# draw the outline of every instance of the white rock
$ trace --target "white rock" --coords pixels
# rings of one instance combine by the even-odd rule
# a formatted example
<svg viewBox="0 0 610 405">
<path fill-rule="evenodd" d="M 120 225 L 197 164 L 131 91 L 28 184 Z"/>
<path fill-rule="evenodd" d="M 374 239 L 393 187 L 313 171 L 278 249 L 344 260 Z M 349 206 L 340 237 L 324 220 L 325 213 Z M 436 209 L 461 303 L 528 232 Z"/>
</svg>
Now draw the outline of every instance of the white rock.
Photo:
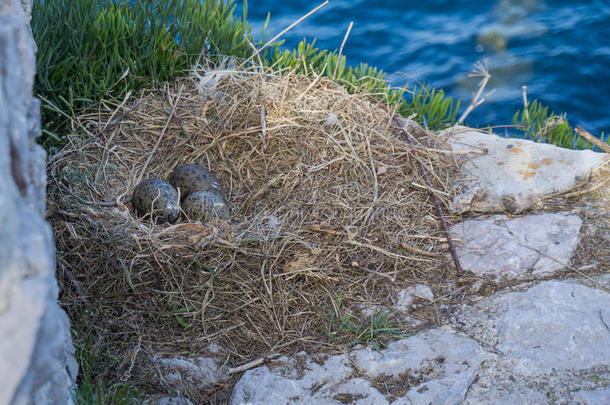
<svg viewBox="0 0 610 405">
<path fill-rule="evenodd" d="M 473 382 L 478 368 L 487 356 L 477 343 L 469 339 L 438 330 L 433 330 L 392 343 L 380 352 L 368 349 L 352 351 L 349 356 L 366 378 L 357 377 L 354 365 L 344 354 L 330 357 L 321 365 L 312 361 L 310 357 L 302 353 L 292 358 L 281 358 L 266 366 L 247 371 L 235 386 L 231 400 L 231 405 L 293 404 L 342 404 L 346 403 L 380 405 L 389 403 L 390 394 L 379 391 L 369 380 L 376 380 L 383 384 L 399 386 L 412 385 L 404 397 L 393 400 L 392 404 L 411 403 L 428 403 L 443 398 L 440 403 L 457 404 L 464 398 L 469 385 Z"/>
<path fill-rule="evenodd" d="M 434 300 L 434 295 L 431 289 L 427 285 L 419 284 L 413 288 L 412 294 L 416 297 L 430 301 L 430 302 Z"/>
<path fill-rule="evenodd" d="M 199 357 L 195 358 L 187 358 L 180 356 L 175 356 L 167 358 L 157 359 L 155 361 L 159 366 L 165 383 L 174 388 L 180 389 L 186 386 L 202 390 L 209 389 L 211 385 L 228 380 L 228 377 L 222 367 L 221 359 Z"/>
<path fill-rule="evenodd" d="M 578 242 L 578 236 L 582 221 L 578 216 L 559 213 L 548 213 L 515 218 L 510 218 L 504 215 L 496 215 L 488 217 L 472 219 L 452 226 L 450 230 L 452 237 L 457 240 L 456 248 L 463 269 L 479 275 L 492 275 L 498 278 L 516 278 L 526 276 L 545 276 L 564 269 L 569 262 Z"/>
<path fill-rule="evenodd" d="M 434 295 L 431 289 L 427 285 L 421 284 L 416 285 L 416 286 L 401 290 L 398 291 L 396 297 L 396 304 L 393 306 L 396 310 L 404 312 L 409 312 L 413 303 L 415 297 L 419 298 L 424 299 L 431 302 L 434 300 Z"/>
<path fill-rule="evenodd" d="M 474 153 L 456 156 L 460 161 L 460 169 L 464 175 L 477 179 L 474 183 L 469 184 L 466 192 L 455 198 L 451 205 L 453 211 L 459 213 L 468 211 L 481 212 L 498 212 L 507 211 L 515 213 L 534 207 L 542 196 L 571 189 L 580 178 L 585 178 L 594 169 L 609 159 L 610 155 L 587 150 L 581 151 L 565 149 L 553 145 L 502 137 L 484 133 L 465 127 L 454 127 L 440 133 L 445 137 L 454 151 L 473 150 L 482 154 Z"/>
<path fill-rule="evenodd" d="M 476 308 L 467 308 L 459 318 L 463 331 L 499 351 L 489 358 L 479 372 L 479 380 L 470 387 L 465 404 L 538 404 L 555 403 L 604 404 L 602 398 L 610 398 L 607 394 L 610 386 L 610 344 L 610 294 L 600 289 L 587 287 L 576 281 L 545 281 L 525 291 L 505 293 L 479 302 Z"/>
</svg>

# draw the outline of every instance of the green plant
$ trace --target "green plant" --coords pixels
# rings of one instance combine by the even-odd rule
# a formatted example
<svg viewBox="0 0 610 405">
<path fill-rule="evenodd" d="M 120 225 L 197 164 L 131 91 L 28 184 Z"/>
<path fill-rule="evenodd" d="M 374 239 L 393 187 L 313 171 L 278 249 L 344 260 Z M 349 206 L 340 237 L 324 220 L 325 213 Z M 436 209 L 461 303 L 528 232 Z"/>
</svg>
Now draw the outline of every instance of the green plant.
<svg viewBox="0 0 610 405">
<path fill-rule="evenodd" d="M 321 50 L 315 47 L 315 39 L 310 43 L 304 40 L 293 50 L 284 50 L 277 48 L 266 63 L 277 71 L 295 70 L 299 73 L 313 76 L 322 75 L 332 78 L 346 87 L 348 91 L 368 93 L 378 98 L 386 104 L 394 107 L 401 115 L 406 116 L 417 114 L 415 119 L 430 129 L 442 129 L 455 123 L 460 102 L 454 103 L 451 97 L 446 97 L 442 90 L 438 91 L 428 85 L 419 85 L 410 90 L 406 89 L 394 89 L 389 86 L 384 72 L 368 65 L 363 63 L 356 67 L 346 65 L 346 57 L 327 50 Z"/>
<path fill-rule="evenodd" d="M 246 22 L 247 5 L 242 19 L 234 17 L 235 0 L 202 1 L 198 0 L 172 0 L 153 2 L 141 0 L 34 0 L 31 25 L 38 48 L 35 93 L 43 99 L 43 135 L 41 141 L 44 145 L 61 144 L 66 129 L 66 119 L 74 115 L 76 111 L 96 103 L 106 97 L 120 99 L 130 90 L 134 90 L 182 75 L 205 53 L 206 60 L 215 61 L 226 54 L 240 59 L 251 55 L 251 29 Z M 261 42 L 265 37 L 264 29 Z"/>
<path fill-rule="evenodd" d="M 71 313 L 72 325 L 72 336 L 76 351 L 75 356 L 79 365 L 79 372 L 77 380 L 76 398 L 78 405 L 131 405 L 140 403 L 141 392 L 129 384 L 110 382 L 105 375 L 120 363 L 120 359 L 112 354 L 112 336 L 107 334 L 101 334 L 91 327 L 91 319 L 98 315 L 87 309 L 80 308 L 65 308 Z"/>
<path fill-rule="evenodd" d="M 575 134 L 565 116 L 565 114 L 559 115 L 553 112 L 549 112 L 549 108 L 543 105 L 537 100 L 533 100 L 525 109 L 517 111 L 513 117 L 513 124 L 516 130 L 521 131 L 511 135 L 518 138 L 528 139 L 537 142 L 547 143 L 571 149 L 589 149 L 598 150 L 599 148 L 591 143 Z M 602 133 L 600 139 L 604 142 L 608 143 L 609 137 Z"/>
<path fill-rule="evenodd" d="M 340 315 L 343 297 L 340 293 L 335 300 L 333 298 L 333 309 L 331 315 L 327 318 L 325 332 L 328 344 L 331 344 L 332 340 L 336 338 L 348 338 L 350 346 L 354 346 L 358 344 L 369 345 L 378 351 L 384 348 L 388 340 L 404 337 L 404 333 L 398 322 L 391 320 L 391 312 L 378 310 L 373 314 L 369 316 L 358 316 L 350 314 Z"/>
<path fill-rule="evenodd" d="M 341 322 L 341 330 L 355 335 L 350 342 L 351 347 L 358 344 L 370 344 L 375 350 L 379 351 L 386 347 L 386 342 L 390 340 L 405 337 L 402 328 L 399 327 L 397 322 L 389 320 L 391 313 L 389 312 L 379 311 L 368 317 L 359 317 L 352 315 L 348 315 L 344 316 Z"/>
</svg>

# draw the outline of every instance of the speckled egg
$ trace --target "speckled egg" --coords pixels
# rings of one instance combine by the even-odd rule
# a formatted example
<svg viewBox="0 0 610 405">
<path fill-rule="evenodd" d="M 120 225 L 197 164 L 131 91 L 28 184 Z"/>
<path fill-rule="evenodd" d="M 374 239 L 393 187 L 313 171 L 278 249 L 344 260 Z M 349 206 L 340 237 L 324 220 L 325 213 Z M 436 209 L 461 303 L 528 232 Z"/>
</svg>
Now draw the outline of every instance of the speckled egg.
<svg viewBox="0 0 610 405">
<path fill-rule="evenodd" d="M 146 216 L 150 215 L 151 211 L 156 220 L 160 223 L 173 221 L 179 216 L 180 212 L 178 201 L 178 194 L 176 189 L 166 182 L 157 178 L 151 178 L 143 181 L 135 187 L 131 203 L 138 216 Z"/>
<path fill-rule="evenodd" d="M 191 164 L 178 167 L 169 175 L 168 182 L 177 189 L 180 189 L 181 200 L 183 200 L 192 193 L 199 191 L 210 191 L 224 198 L 224 192 L 219 182 L 213 174 L 208 170 L 198 165 L 192 164 Z"/>
<path fill-rule="evenodd" d="M 230 218 L 230 208 L 226 201 L 222 197 L 215 193 L 208 191 L 196 191 L 187 196 L 182 203 L 182 208 L 188 218 L 192 220 L 197 220 L 203 222 L 207 222 L 219 219 L 226 220 Z"/>
</svg>

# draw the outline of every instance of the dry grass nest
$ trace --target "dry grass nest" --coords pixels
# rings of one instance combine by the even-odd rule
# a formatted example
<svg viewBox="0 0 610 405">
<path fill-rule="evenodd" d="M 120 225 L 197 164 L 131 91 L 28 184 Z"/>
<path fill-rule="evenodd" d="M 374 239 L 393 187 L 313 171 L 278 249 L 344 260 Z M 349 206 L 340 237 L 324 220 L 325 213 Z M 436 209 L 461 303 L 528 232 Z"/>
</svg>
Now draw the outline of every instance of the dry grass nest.
<svg viewBox="0 0 610 405">
<path fill-rule="evenodd" d="M 364 304 L 390 307 L 397 299 L 397 291 L 424 282 L 440 297 L 445 284 L 455 286 L 455 271 L 447 254 L 446 240 L 433 202 L 411 150 L 416 149 L 444 206 L 454 193 L 449 178 L 455 175 L 454 160 L 432 149 L 432 135 L 419 131 L 413 148 L 398 132 L 391 113 L 372 101 L 369 94 L 352 94 L 328 79 L 254 72 L 199 72 L 158 89 L 148 90 L 120 106 L 102 102 L 98 111 L 79 117 L 83 129 L 50 161 L 49 215 L 56 237 L 59 277 L 63 282 L 62 301 L 65 306 L 84 304 L 92 309 L 89 320 L 100 334 L 113 335 L 120 362 L 117 373 L 134 373 L 134 365 L 153 354 L 202 354 L 211 343 L 218 343 L 229 355 L 228 363 L 235 365 L 269 353 L 291 353 L 301 349 L 322 350 L 368 339 L 365 326 L 371 320 L 361 313 Z M 205 224 L 185 221 L 160 225 L 136 217 L 127 200 L 140 178 L 165 177 L 178 165 L 198 163 L 216 173 L 232 206 L 232 220 Z M 415 330 L 413 324 L 395 314 L 386 319 L 407 332 Z"/>
</svg>

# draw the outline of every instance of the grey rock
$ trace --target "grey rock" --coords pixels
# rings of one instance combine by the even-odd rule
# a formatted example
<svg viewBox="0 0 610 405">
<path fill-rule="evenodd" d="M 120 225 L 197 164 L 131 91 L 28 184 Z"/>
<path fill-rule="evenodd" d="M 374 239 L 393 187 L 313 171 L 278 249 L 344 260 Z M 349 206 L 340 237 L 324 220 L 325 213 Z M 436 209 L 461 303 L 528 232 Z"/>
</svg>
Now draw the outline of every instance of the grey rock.
<svg viewBox="0 0 610 405">
<path fill-rule="evenodd" d="M 393 404 L 409 403 L 422 404 L 434 403 L 457 404 L 463 400 L 470 385 L 475 378 L 480 364 L 486 360 L 488 354 L 473 340 L 440 330 L 430 330 L 414 336 L 391 343 L 388 348 L 380 353 L 370 350 L 361 350 L 351 354 L 360 368 L 364 370 L 364 374 L 371 378 L 380 378 L 384 381 L 394 379 L 399 381 L 403 380 L 402 385 L 407 384 L 411 387 L 402 400 L 396 399 Z"/>
<path fill-rule="evenodd" d="M 565 268 L 578 244 L 578 236 L 582 221 L 578 216 L 559 213 L 546 213 L 537 215 L 529 215 L 517 218 L 510 218 L 504 215 L 497 215 L 469 220 L 452 226 L 450 230 L 452 237 L 456 239 L 456 249 L 463 269 L 479 275 L 490 275 L 496 278 L 517 278 L 527 276 L 546 276 Z"/>
<path fill-rule="evenodd" d="M 26 404 L 71 404 L 77 369 L 73 355 L 74 351 L 70 338 L 68 319 L 57 303 L 58 289 L 54 275 L 55 257 L 51 228 L 44 220 L 45 211 L 46 179 L 45 172 L 46 154 L 34 141 L 40 133 L 40 103 L 32 97 L 35 62 L 35 48 L 28 24 L 31 1 L 4 0 L 0 4 L 0 103 L 0 245 L 0 374 L 3 379 L 0 385 L 0 403 L 17 405 Z"/>
<path fill-rule="evenodd" d="M 378 352 L 369 349 L 353 350 L 349 356 L 339 355 L 329 357 L 320 365 L 303 352 L 292 358 L 283 357 L 265 366 L 245 372 L 234 388 L 231 400 L 231 405 L 280 403 L 303 404 L 340 404 L 344 403 L 367 404 L 415 404 L 434 403 L 457 404 L 463 400 L 469 387 L 473 382 L 481 363 L 487 358 L 487 354 L 475 341 L 440 330 L 433 330 L 389 344 L 387 349 Z M 361 377 L 355 375 L 361 373 Z"/>
<path fill-rule="evenodd" d="M 468 211 L 479 212 L 499 212 L 506 211 L 516 213 L 532 208 L 546 195 L 567 190 L 576 185 L 579 179 L 584 178 L 594 169 L 610 158 L 608 154 L 598 153 L 588 150 L 580 151 L 561 148 L 553 145 L 501 137 L 458 126 L 443 131 L 440 136 L 445 137 L 454 152 L 471 150 L 477 152 L 461 155 L 460 170 L 464 175 L 475 179 L 466 184 L 467 191 L 455 198 L 451 205 L 453 211 L 459 213 Z"/>
<path fill-rule="evenodd" d="M 340 404 L 333 397 L 332 387 L 346 382 L 354 373 L 349 361 L 345 356 L 333 356 L 329 358 L 322 364 L 315 363 L 306 353 L 299 353 L 290 358 L 282 357 L 274 361 L 269 365 L 246 371 L 234 387 L 230 402 L 231 405 L 249 405 L 278 403 L 313 404 L 326 400 L 330 404 Z"/>
<path fill-rule="evenodd" d="M 399 311 L 406 312 L 411 311 L 411 306 L 413 302 L 416 297 L 430 302 L 434 300 L 434 295 L 431 289 L 427 285 L 420 284 L 406 289 L 399 290 L 396 295 L 396 303 L 393 308 Z"/>
<path fill-rule="evenodd" d="M 426 300 L 430 302 L 434 300 L 434 295 L 431 289 L 427 285 L 419 284 L 414 287 L 412 294 L 416 297 Z"/>
<path fill-rule="evenodd" d="M 569 402 L 567 401 L 564 403 L 570 403 L 590 405 L 595 405 L 599 404 L 608 405 L 610 404 L 610 387 L 594 390 L 589 391 L 583 390 L 571 393 L 570 395 Z"/>
<path fill-rule="evenodd" d="M 209 389 L 211 385 L 221 382 L 227 381 L 228 377 L 222 365 L 222 359 L 209 357 L 186 358 L 178 356 L 168 358 L 156 359 L 155 362 L 158 366 L 161 372 L 163 382 L 170 387 L 179 390 L 187 387 L 189 388 L 201 390 Z"/>
<path fill-rule="evenodd" d="M 610 319 L 610 295 L 602 289 L 587 287 L 576 281 L 545 281 L 524 291 L 506 293 L 481 301 L 473 308 L 465 308 L 459 319 L 463 331 L 494 352 L 479 371 L 477 382 L 471 386 L 465 404 L 495 403 L 502 404 L 526 404 L 575 403 L 570 401 L 562 402 L 574 392 L 582 392 L 582 403 L 604 403 L 596 401 L 610 386 L 610 332 L 607 327 Z M 586 399 L 588 394 L 592 399 Z"/>
</svg>

